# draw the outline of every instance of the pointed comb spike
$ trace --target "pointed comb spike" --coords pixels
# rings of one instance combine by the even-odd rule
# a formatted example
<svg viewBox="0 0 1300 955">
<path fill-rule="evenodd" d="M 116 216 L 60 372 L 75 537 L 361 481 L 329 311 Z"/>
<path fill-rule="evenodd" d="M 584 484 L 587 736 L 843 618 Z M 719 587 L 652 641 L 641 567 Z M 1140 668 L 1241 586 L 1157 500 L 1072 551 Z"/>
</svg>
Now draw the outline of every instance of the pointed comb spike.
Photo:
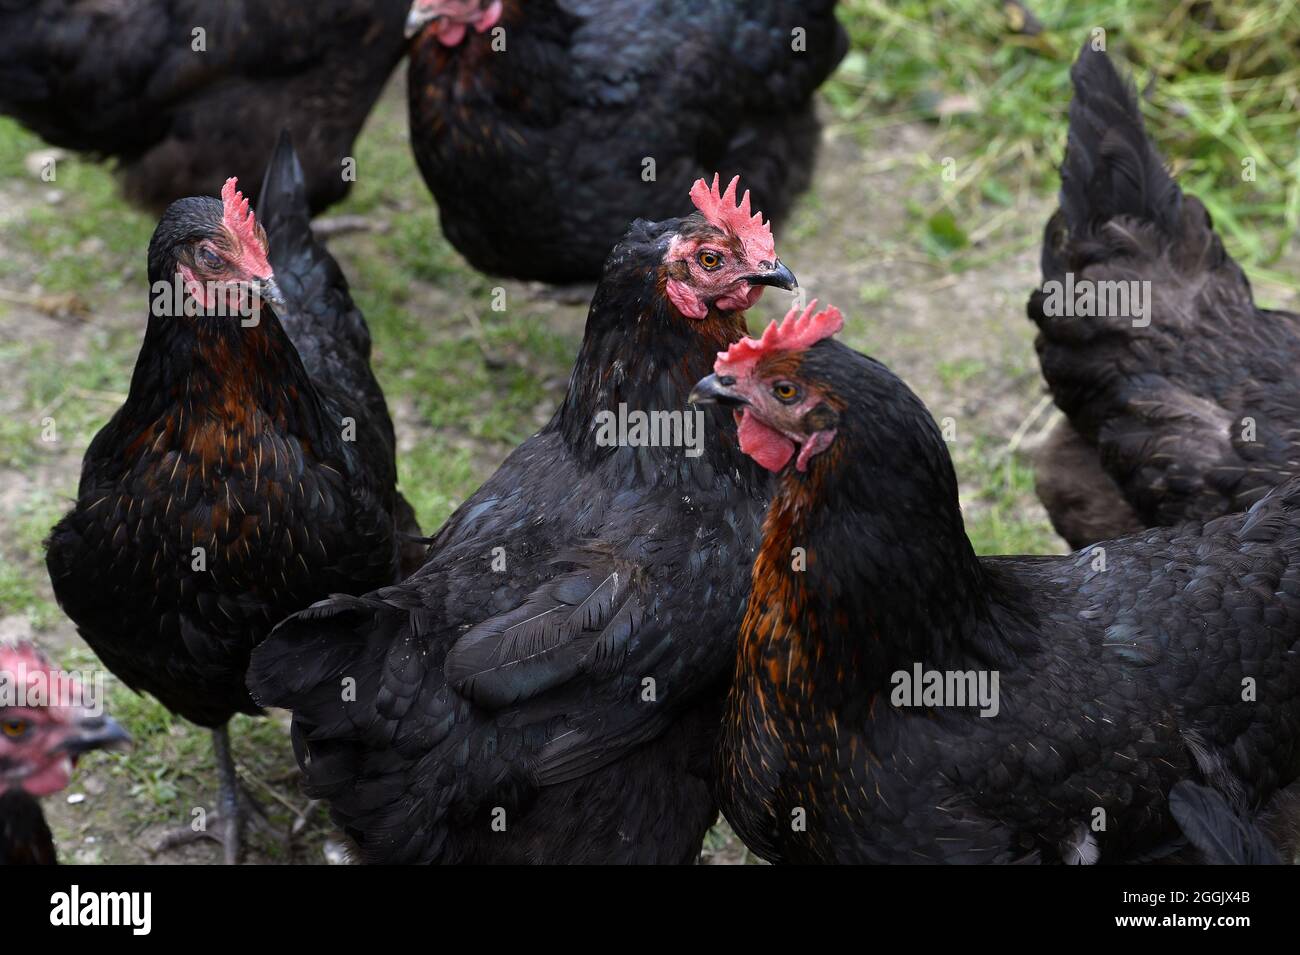
<svg viewBox="0 0 1300 955">
<path fill-rule="evenodd" d="M 229 229 L 237 233 L 243 230 L 244 224 L 251 213 L 249 202 L 238 189 L 238 182 L 236 176 L 227 179 L 222 189 L 223 213 L 223 219 Z"/>
<path fill-rule="evenodd" d="M 735 175 L 729 182 L 726 191 L 721 197 L 722 201 L 730 205 L 736 205 L 736 195 L 739 182 L 739 176 Z M 718 177 L 715 173 L 715 182 Z"/>
<path fill-rule="evenodd" d="M 32 672 L 52 669 L 52 665 L 48 657 L 31 640 L 21 639 L 11 642 L 0 638 L 0 672 L 16 675 L 20 672 Z"/>
<path fill-rule="evenodd" d="M 272 271 L 266 256 L 265 235 L 260 228 L 250 207 L 249 200 L 239 191 L 237 177 L 232 177 L 226 180 L 221 193 L 223 208 L 223 226 L 239 242 L 243 263 L 250 274 L 259 278 L 271 278 Z"/>
<path fill-rule="evenodd" d="M 714 367 L 715 373 L 741 377 L 751 372 L 758 361 L 767 355 L 780 351 L 801 351 L 821 340 L 837 334 L 843 328 L 843 316 L 839 309 L 830 304 L 820 312 L 816 311 L 817 302 L 814 298 L 802 312 L 796 307 L 792 308 L 780 322 L 772 321 L 758 339 L 746 337 L 734 343 L 724 352 L 720 352 Z"/>
<path fill-rule="evenodd" d="M 739 176 L 734 176 L 724 192 L 720 191 L 720 175 L 715 172 L 711 186 L 703 179 L 697 180 L 690 192 L 691 201 L 710 224 L 723 231 L 731 233 L 740 239 L 752 266 L 758 267 L 761 262 L 775 263 L 776 259 L 775 247 L 770 225 L 763 221 L 761 212 L 752 211 L 750 191 L 746 189 L 738 202 Z"/>
</svg>

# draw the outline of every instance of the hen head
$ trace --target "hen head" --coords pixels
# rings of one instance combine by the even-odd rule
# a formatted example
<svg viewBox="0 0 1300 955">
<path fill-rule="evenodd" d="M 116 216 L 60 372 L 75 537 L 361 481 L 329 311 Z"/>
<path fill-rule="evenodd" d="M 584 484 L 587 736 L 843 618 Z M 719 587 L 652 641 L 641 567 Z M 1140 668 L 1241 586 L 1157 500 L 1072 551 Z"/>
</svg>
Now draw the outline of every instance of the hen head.
<svg viewBox="0 0 1300 955">
<path fill-rule="evenodd" d="M 183 287 L 187 311 L 233 315 L 254 315 L 262 300 L 281 307 L 284 303 L 268 259 L 268 238 L 240 191 L 236 178 L 230 178 L 223 187 L 220 201 L 211 197 L 189 197 L 175 201 L 166 210 L 151 239 L 149 250 L 150 284 L 170 283 L 179 275 Z M 154 313 L 171 316 L 171 289 L 155 288 Z"/>
<path fill-rule="evenodd" d="M 777 258 L 770 225 L 763 221 L 761 213 L 751 213 L 749 191 L 737 202 L 738 177 L 733 178 L 725 193 L 719 191 L 719 178 L 716 173 L 711 187 L 702 179 L 697 181 L 689 194 L 698 211 L 682 221 L 665 254 L 665 294 L 685 318 L 705 319 L 711 307 L 723 312 L 742 311 L 755 305 L 767 285 L 792 291 L 798 284 L 793 274 Z"/>
<path fill-rule="evenodd" d="M 408 14 L 405 30 L 407 38 L 414 37 L 430 25 L 439 42 L 448 47 L 456 46 L 462 42 L 471 26 L 478 33 L 486 32 L 500 20 L 503 11 L 502 0 L 414 0 Z"/>
<path fill-rule="evenodd" d="M 30 642 L 14 644 L 0 643 L 0 792 L 19 790 L 38 797 L 56 792 L 68 786 L 74 764 L 82 752 L 124 745 L 130 740 L 123 728 L 88 702 L 81 683 L 52 665 Z"/>
<path fill-rule="evenodd" d="M 832 306 L 817 312 L 815 300 L 804 310 L 792 309 L 779 324 L 774 321 L 759 339 L 745 338 L 718 355 L 713 374 L 698 382 L 689 397 L 693 404 L 716 403 L 734 408 L 741 450 L 771 472 L 780 472 L 796 454 L 796 469 L 805 472 L 812 458 L 832 445 L 844 406 L 834 372 L 839 344 L 829 340 L 844 325 L 840 311 Z"/>
</svg>

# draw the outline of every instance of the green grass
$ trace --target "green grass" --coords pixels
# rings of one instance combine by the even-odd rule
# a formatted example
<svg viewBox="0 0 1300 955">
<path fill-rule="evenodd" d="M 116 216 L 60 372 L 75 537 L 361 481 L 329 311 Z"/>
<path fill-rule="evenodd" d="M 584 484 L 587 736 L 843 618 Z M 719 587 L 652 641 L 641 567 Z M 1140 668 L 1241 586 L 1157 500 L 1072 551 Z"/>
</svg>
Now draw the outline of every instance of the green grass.
<svg viewBox="0 0 1300 955">
<path fill-rule="evenodd" d="M 479 476 L 471 455 L 466 449 L 446 449 L 423 443 L 400 458 L 398 464 L 400 481 L 406 497 L 416 512 L 426 533 L 431 533 L 439 527 L 461 502 L 478 488 Z"/>
<path fill-rule="evenodd" d="M 1013 33 L 997 0 L 846 0 L 840 8 L 854 39 L 854 52 L 827 91 L 839 118 L 862 137 L 888 124 L 917 119 L 942 123 L 945 149 L 919 160 L 918 176 L 938 177 L 944 184 L 940 202 L 920 211 L 917 233 L 933 254 L 950 258 L 954 268 L 968 267 L 969 250 L 960 238 L 978 234 L 1016 192 L 1054 192 L 1070 99 L 1069 64 L 1095 28 L 1104 29 L 1107 48 L 1150 94 L 1143 104 L 1149 130 L 1186 187 L 1207 203 L 1231 251 L 1248 267 L 1274 263 L 1300 222 L 1300 166 L 1296 146 L 1300 115 L 1295 106 L 1300 93 L 1300 1 L 1242 4 L 1226 0 L 1026 0 L 1045 29 L 1037 38 Z M 1255 161 L 1256 181 L 1243 182 L 1243 159 Z M 953 158 L 953 181 L 942 180 L 944 157 Z M 1296 277 L 1268 276 L 1296 288 Z"/>
<path fill-rule="evenodd" d="M 25 615 L 36 630 L 46 629 L 54 623 L 59 612 L 43 585 L 43 541 L 63 510 L 63 501 L 47 489 L 39 489 L 17 504 L 6 517 L 7 533 L 0 543 L 0 606 L 5 612 Z"/>
<path fill-rule="evenodd" d="M 16 226 L 11 239 L 37 263 L 34 274 L 25 277 L 35 280 L 47 292 L 72 292 L 84 297 L 92 291 L 112 293 L 131 281 L 131 267 L 142 263 L 154 222 L 122 201 L 115 182 L 103 167 L 71 156 L 56 162 L 54 182 L 42 183 L 25 168 L 26 156 L 46 148 L 39 139 L 6 119 L 0 122 L 0 178 L 16 177 L 37 184 L 32 190 L 34 201 Z M 0 264 L 0 279 L 17 270 L 17 263 Z"/>
<path fill-rule="evenodd" d="M 58 611 L 54 603 L 42 595 L 38 580 L 28 565 L 9 556 L 5 550 L 0 550 L 0 605 L 7 614 L 19 614 L 25 616 L 31 623 L 34 629 L 46 629 L 54 623 Z"/>
<path fill-rule="evenodd" d="M 981 360 L 967 358 L 955 360 L 941 360 L 936 365 L 936 370 L 942 382 L 949 388 L 954 388 L 960 384 L 970 381 L 986 371 L 985 365 Z"/>
<path fill-rule="evenodd" d="M 978 489 L 967 505 L 965 517 L 966 531 L 977 554 L 985 555 L 1016 554 L 1037 554 L 1058 552 L 1062 545 L 1050 526 L 1030 504 L 1035 500 L 1033 468 L 1015 453 L 1007 454 L 1004 450 L 1004 442 L 981 439 L 976 442 L 974 448 L 958 452 L 956 465 L 963 487 Z"/>
<path fill-rule="evenodd" d="M 43 457 L 60 451 L 64 445 L 82 450 L 123 399 L 138 343 L 138 335 L 96 330 L 86 357 L 69 360 L 56 342 L 11 342 L 0 345 L 0 367 L 13 367 L 16 376 L 9 386 L 22 391 L 24 412 L 13 416 L 0 416 L 0 464 L 18 468 L 34 466 Z"/>
<path fill-rule="evenodd" d="M 128 751 L 91 753 L 79 769 L 80 776 L 101 771 L 125 797 L 114 807 L 112 818 L 99 822 L 100 831 L 141 832 L 148 826 L 161 823 L 164 829 L 189 826 L 197 808 L 214 813 L 217 793 L 215 765 L 210 732 L 174 716 L 151 697 L 136 694 L 107 672 L 87 649 L 79 648 L 65 652 L 59 662 L 64 668 L 81 673 L 102 673 L 106 692 L 105 708 L 133 737 Z M 308 800 L 294 792 L 297 771 L 285 742 L 283 728 L 274 721 L 240 716 L 230 722 L 231 743 L 246 788 L 265 810 L 273 825 L 285 831 L 294 818 L 288 807 L 305 808 Z M 272 861 L 285 859 L 287 848 L 277 839 L 250 828 L 248 837 L 258 853 Z M 315 852 L 329 830 L 318 815 L 298 838 L 299 847 Z"/>
</svg>

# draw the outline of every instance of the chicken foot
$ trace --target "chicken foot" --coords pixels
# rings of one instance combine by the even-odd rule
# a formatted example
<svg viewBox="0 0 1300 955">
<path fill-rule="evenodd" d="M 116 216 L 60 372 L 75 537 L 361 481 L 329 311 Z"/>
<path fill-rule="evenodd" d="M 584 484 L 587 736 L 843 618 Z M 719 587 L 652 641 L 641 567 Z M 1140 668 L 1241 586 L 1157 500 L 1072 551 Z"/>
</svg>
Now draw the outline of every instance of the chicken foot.
<svg viewBox="0 0 1300 955">
<path fill-rule="evenodd" d="M 248 792 L 239 780 L 230 747 L 228 724 L 212 730 L 214 751 L 220 780 L 217 811 L 207 815 L 202 826 L 195 828 L 193 824 L 176 828 L 164 834 L 154 847 L 153 853 L 157 854 L 204 839 L 209 839 L 222 845 L 224 865 L 237 865 L 243 849 L 243 835 L 248 822 L 269 833 L 273 828 L 262 807 Z"/>
</svg>

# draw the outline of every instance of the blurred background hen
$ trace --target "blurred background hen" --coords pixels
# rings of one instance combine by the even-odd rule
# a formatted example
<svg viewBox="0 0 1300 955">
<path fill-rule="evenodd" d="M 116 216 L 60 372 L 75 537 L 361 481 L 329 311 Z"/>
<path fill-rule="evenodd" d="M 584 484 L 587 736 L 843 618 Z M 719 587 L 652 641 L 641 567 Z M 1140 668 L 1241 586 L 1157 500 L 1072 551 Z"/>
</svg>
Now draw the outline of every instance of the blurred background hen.
<svg viewBox="0 0 1300 955">
<path fill-rule="evenodd" d="M 436 200 L 447 236 L 473 266 L 494 274 L 556 282 L 597 279 L 606 255 L 633 218 L 660 219 L 690 211 L 682 200 L 694 179 L 717 172 L 743 175 L 758 204 L 778 226 L 810 181 L 821 130 L 811 97 L 848 50 L 847 36 L 835 17 L 835 0 L 411 0 L 231 3 L 208 0 L 90 3 L 67 0 L 0 0 L 0 112 L 15 116 L 53 145 L 115 160 L 128 196 L 157 213 L 184 195 L 215 194 L 228 176 L 255 182 L 267 164 L 280 128 L 291 130 L 303 164 L 307 201 L 315 213 L 343 198 L 358 175 L 353 143 L 395 66 L 409 50 L 410 138 L 419 166 Z"/>
<path fill-rule="evenodd" d="M 252 3 L 221 0 L 145 0 L 138 2 L 67 0 L 0 0 L 0 111 L 15 117 L 54 145 L 116 160 L 127 196 L 158 214 L 177 198 L 217 194 L 227 177 L 257 183 L 268 164 L 280 129 L 290 129 L 303 162 L 307 202 L 315 212 L 343 198 L 351 184 L 343 161 L 354 154 L 353 141 L 405 49 L 403 26 L 409 0 L 261 0 Z"/>
<path fill-rule="evenodd" d="M 836 18 L 833 0 L 453 0 L 415 0 L 409 26 L 416 31 L 409 71 L 411 142 L 423 176 L 437 201 L 447 239 L 477 268 L 492 274 L 554 282 L 596 279 L 610 249 L 634 218 L 658 220 L 690 211 L 684 200 L 694 179 L 720 173 L 724 182 L 740 174 L 758 207 L 778 229 L 810 181 L 821 132 L 812 95 L 845 55 L 848 38 Z"/>
<path fill-rule="evenodd" d="M 0 641 L 0 682 L 5 690 L 5 698 L 0 700 L 0 865 L 56 864 L 57 851 L 38 799 L 61 791 L 68 786 L 79 756 L 98 749 L 125 747 L 131 739 L 124 729 L 102 711 L 103 699 L 95 699 L 73 676 L 61 672 L 34 644 L 26 641 L 14 643 Z"/>
<path fill-rule="evenodd" d="M 1247 508 L 1300 470 L 1300 315 L 1256 306 L 1248 276 L 1227 252 L 1202 201 L 1181 191 L 1147 134 L 1134 91 L 1104 53 L 1086 44 L 1071 72 L 1076 95 L 1070 107 L 1069 139 L 1061 174 L 1060 208 L 1047 225 L 1042 248 L 1043 287 L 1030 297 L 1029 314 L 1039 330 L 1037 349 L 1044 377 L 1064 416 L 1039 458 L 1038 491 L 1056 528 L 1075 548 L 1151 526 L 1207 519 Z M 1049 282 L 1061 290 L 1068 279 L 1077 289 L 1134 283 L 1151 290 L 1143 314 L 1063 314 L 1048 295 Z"/>
</svg>

